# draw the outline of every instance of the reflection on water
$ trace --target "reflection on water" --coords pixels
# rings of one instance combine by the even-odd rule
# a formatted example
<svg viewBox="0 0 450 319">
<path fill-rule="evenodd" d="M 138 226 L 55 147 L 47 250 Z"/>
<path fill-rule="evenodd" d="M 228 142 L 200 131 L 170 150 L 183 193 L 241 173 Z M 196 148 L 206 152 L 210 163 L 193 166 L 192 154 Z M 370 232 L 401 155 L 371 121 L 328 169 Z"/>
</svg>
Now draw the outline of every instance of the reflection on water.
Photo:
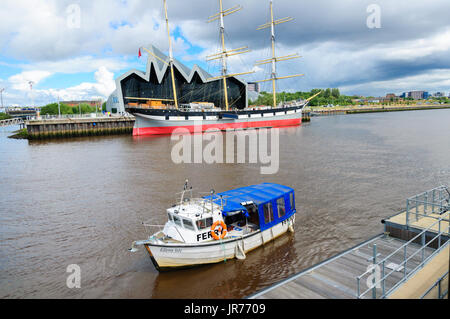
<svg viewBox="0 0 450 319">
<path fill-rule="evenodd" d="M 280 130 L 280 169 L 277 175 L 260 175 L 260 164 L 172 164 L 171 148 L 174 144 L 168 136 L 134 138 L 129 136 L 97 137 L 33 142 L 6 139 L 10 133 L 5 129 L 0 129 L 0 297 L 8 298 L 238 298 L 246 296 L 334 255 L 382 231 L 381 219 L 390 216 L 402 208 L 407 197 L 439 185 L 450 183 L 450 112 L 446 110 L 372 114 L 313 118 L 310 124 Z M 245 261 L 231 260 L 220 264 L 161 274 L 155 270 L 145 251 L 129 254 L 128 249 L 133 241 L 148 236 L 140 223 L 148 220 L 155 224 L 163 224 L 166 219 L 165 209 L 173 204 L 187 178 L 199 192 L 207 192 L 212 188 L 219 192 L 238 187 L 265 182 L 285 184 L 296 189 L 298 214 L 295 234 L 288 234 L 262 248 L 249 253 Z M 82 271 L 81 290 L 71 290 L 66 287 L 66 267 L 71 264 L 78 264 Z"/>
</svg>

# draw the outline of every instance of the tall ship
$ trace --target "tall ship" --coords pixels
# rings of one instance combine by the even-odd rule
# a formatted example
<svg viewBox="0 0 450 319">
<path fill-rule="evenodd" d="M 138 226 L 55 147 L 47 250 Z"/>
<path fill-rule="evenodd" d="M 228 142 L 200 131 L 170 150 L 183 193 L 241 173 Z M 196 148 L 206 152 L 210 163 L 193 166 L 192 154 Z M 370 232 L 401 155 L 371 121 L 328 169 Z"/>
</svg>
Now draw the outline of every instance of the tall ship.
<svg viewBox="0 0 450 319">
<path fill-rule="evenodd" d="M 218 21 L 221 41 L 221 51 L 207 57 L 207 61 L 221 60 L 221 75 L 214 77 L 197 65 L 190 69 L 174 58 L 167 7 L 167 0 L 163 0 L 169 50 L 168 56 L 153 46 L 143 49 L 149 54 L 146 73 L 135 70 L 130 71 L 117 79 L 117 94 L 125 111 L 135 116 L 136 120 L 133 135 L 137 136 L 148 135 L 171 134 L 177 129 L 182 128 L 190 132 L 203 132 L 209 130 L 219 130 L 292 126 L 300 125 L 302 121 L 302 110 L 316 95 L 307 100 L 300 100 L 287 103 L 277 101 L 276 84 L 279 80 L 303 76 L 303 74 L 284 76 L 278 76 L 276 63 L 299 58 L 297 54 L 277 57 L 275 47 L 275 26 L 293 20 L 293 18 L 274 19 L 273 2 L 270 0 L 270 21 L 260 26 L 257 30 L 271 29 L 272 57 L 256 62 L 256 66 L 271 64 L 271 78 L 258 81 L 255 83 L 272 82 L 273 103 L 269 106 L 248 107 L 248 84 L 237 77 L 253 73 L 254 71 L 232 74 L 228 72 L 228 58 L 249 52 L 249 47 L 227 49 L 225 41 L 225 17 L 241 10 L 239 5 L 224 11 L 222 0 L 218 0 L 220 12 L 208 18 L 208 22 Z"/>
</svg>

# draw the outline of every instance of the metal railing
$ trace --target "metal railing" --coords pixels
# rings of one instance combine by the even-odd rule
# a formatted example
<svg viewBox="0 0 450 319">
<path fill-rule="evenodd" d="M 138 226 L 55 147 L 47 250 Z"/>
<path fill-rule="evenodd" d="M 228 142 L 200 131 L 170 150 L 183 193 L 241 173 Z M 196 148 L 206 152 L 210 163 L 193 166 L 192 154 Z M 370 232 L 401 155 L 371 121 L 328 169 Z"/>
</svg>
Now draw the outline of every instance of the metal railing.
<svg viewBox="0 0 450 319">
<path fill-rule="evenodd" d="M 418 222 L 423 217 L 438 219 L 435 217 L 429 215 L 434 214 L 441 214 L 445 212 L 450 210 L 450 192 L 448 186 L 441 186 L 428 191 L 423 193 L 407 199 L 406 208 L 406 225 L 409 227 L 412 221 Z"/>
<path fill-rule="evenodd" d="M 373 259 L 373 263 L 366 272 L 356 278 L 357 284 L 357 298 L 360 299 L 370 292 L 372 292 L 372 298 L 377 299 L 377 288 L 381 289 L 382 291 L 380 298 L 384 298 L 405 281 L 417 270 L 421 268 L 445 247 L 449 245 L 450 241 L 447 241 L 443 246 L 441 243 L 442 235 L 448 235 L 450 232 L 450 224 L 446 231 L 442 230 L 441 223 L 445 221 L 448 222 L 449 220 L 442 217 L 427 228 L 422 231 L 416 236 L 389 255 L 380 261 L 377 262 L 377 252 L 376 245 L 374 245 Z M 387 274 L 386 273 L 386 266 L 390 259 L 400 252 L 403 252 L 403 261 Z M 393 273 L 403 271 L 403 278 L 390 288 L 386 290 L 386 281 Z M 409 261 L 419 253 L 421 253 L 421 262 L 414 268 L 408 271 L 407 266 Z M 407 254 L 407 247 L 414 243 L 419 239 L 421 240 L 421 247 L 408 257 Z M 370 276 L 372 276 L 372 280 L 371 284 L 367 290 L 361 292 L 361 282 L 366 276 L 368 281 Z M 434 241 L 437 241 L 437 249 L 425 259 L 425 249 L 429 247 Z M 426 244 L 426 236 L 437 223 L 438 225 L 438 233 L 430 240 Z M 376 271 L 381 272 L 380 279 L 376 279 Z"/>
<path fill-rule="evenodd" d="M 0 121 L 0 127 L 14 126 L 19 125 L 23 125 L 24 123 L 23 119 L 17 118 L 10 118 L 12 119 L 8 119 Z"/>
<path fill-rule="evenodd" d="M 128 117 L 133 118 L 133 116 L 129 114 L 116 114 L 90 113 L 88 114 L 73 114 L 51 115 L 41 115 L 38 117 L 33 117 L 29 119 L 32 120 L 43 120 L 62 119 L 75 119 L 96 118 L 111 118 L 124 117 Z"/>
<path fill-rule="evenodd" d="M 162 232 L 164 230 L 165 226 L 166 225 L 153 225 L 148 222 L 143 222 L 142 224 L 147 231 L 150 237 L 149 239 L 155 239 L 155 235 Z M 183 241 L 183 242 L 187 242 L 186 241 L 176 226 L 174 228 Z M 156 233 L 152 231 L 155 229 L 157 229 Z"/>
<path fill-rule="evenodd" d="M 150 235 L 154 235 L 154 234 L 163 230 L 165 226 L 163 225 L 155 225 L 150 223 L 152 222 L 143 222 L 142 224 L 144 228 L 148 231 Z M 157 231 L 154 231 L 155 230 Z"/>
<path fill-rule="evenodd" d="M 442 284 L 445 279 L 449 280 L 448 279 L 449 271 L 448 271 L 436 281 L 421 297 L 420 299 L 423 299 L 429 295 L 433 290 L 433 289 L 437 288 L 437 299 L 444 299 L 448 294 L 448 288 L 446 291 L 442 292 L 442 288 L 443 286 Z"/>
</svg>

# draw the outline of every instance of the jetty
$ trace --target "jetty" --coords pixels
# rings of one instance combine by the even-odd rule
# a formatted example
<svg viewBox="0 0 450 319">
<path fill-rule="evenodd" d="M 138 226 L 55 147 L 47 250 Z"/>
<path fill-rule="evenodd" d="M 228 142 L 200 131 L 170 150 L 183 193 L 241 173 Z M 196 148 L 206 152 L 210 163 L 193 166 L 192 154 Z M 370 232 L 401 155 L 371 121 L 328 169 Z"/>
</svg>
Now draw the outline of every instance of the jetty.
<svg viewBox="0 0 450 319">
<path fill-rule="evenodd" d="M 116 115 L 112 116 L 104 115 L 95 115 L 95 114 L 88 117 L 66 117 L 48 118 L 34 119 L 25 122 L 28 139 L 42 139 L 64 137 L 93 136 L 101 135 L 124 134 L 132 134 L 135 121 L 134 116 L 124 115 Z"/>
<path fill-rule="evenodd" d="M 374 113 L 393 112 L 410 111 L 429 110 L 450 109 L 450 105 L 446 104 L 447 105 L 424 105 L 402 106 L 391 106 L 375 107 L 361 106 L 357 107 L 353 106 L 343 107 L 324 107 L 320 108 L 312 107 L 308 108 L 308 109 L 312 116 L 319 116 L 340 115 L 355 114 Z M 306 109 L 304 112 L 308 112 Z"/>
<path fill-rule="evenodd" d="M 384 232 L 358 245 L 248 297 L 250 299 L 439 299 L 448 299 L 450 235 L 449 221 L 450 217 L 450 192 L 448 186 L 442 186 L 407 199 L 406 209 L 382 221 Z"/>
</svg>

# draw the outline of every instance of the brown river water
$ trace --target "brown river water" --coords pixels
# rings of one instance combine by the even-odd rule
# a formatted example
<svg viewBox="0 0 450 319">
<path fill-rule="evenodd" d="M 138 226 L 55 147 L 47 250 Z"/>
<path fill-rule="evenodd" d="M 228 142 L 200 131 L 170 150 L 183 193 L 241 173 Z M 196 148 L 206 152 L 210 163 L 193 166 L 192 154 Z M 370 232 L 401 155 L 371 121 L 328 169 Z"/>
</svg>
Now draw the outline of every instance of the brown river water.
<svg viewBox="0 0 450 319">
<path fill-rule="evenodd" d="M 450 183 L 450 110 L 434 110 L 390 113 L 313 117 L 311 123 L 280 130 L 280 169 L 275 175 L 261 175 L 260 164 L 174 164 L 171 158 L 172 141 L 169 136 L 134 138 L 130 136 L 117 136 L 32 142 L 7 139 L 14 128 L 0 129 L 0 298 L 240 298 L 245 297 L 374 236 L 384 231 L 381 221 L 404 208 L 406 198 L 431 188 Z M 160 225 L 166 222 L 165 209 L 173 205 L 184 184 L 187 178 L 198 192 L 208 192 L 212 187 L 218 192 L 264 182 L 280 183 L 295 188 L 298 214 L 295 233 L 286 235 L 248 254 L 246 261 L 230 260 L 224 263 L 165 273 L 157 272 L 144 249 L 133 254 L 128 251 L 133 241 L 147 238 L 147 233 L 141 224 L 145 220 Z M 70 264 L 79 264 L 81 271 L 81 289 L 69 289 L 66 284 Z"/>
</svg>

